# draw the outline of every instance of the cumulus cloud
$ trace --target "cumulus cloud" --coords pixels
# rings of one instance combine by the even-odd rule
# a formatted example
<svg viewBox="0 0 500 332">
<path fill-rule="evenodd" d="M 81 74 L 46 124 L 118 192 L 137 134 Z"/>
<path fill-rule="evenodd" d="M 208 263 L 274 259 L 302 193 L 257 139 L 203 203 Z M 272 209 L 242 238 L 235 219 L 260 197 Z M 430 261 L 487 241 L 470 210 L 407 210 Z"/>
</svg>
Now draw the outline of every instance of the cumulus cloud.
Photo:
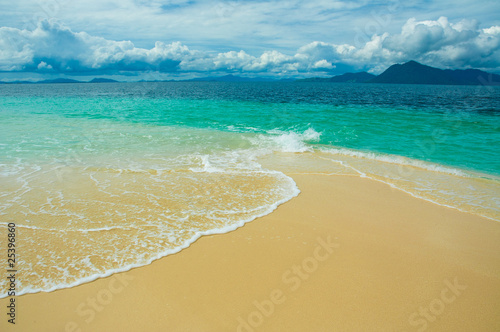
<svg viewBox="0 0 500 332">
<path fill-rule="evenodd" d="M 49 71 L 53 69 L 53 67 L 45 62 L 43 61 L 42 61 L 38 64 L 37 68 L 39 71 L 43 71 L 45 70 Z"/>
<path fill-rule="evenodd" d="M 137 48 L 131 41 L 114 41 L 90 35 L 84 32 L 73 32 L 69 28 L 54 21 L 44 20 L 33 31 L 16 29 L 4 27 L 0 29 L 0 71 L 35 72 L 44 72 L 49 71 L 68 74 L 97 74 L 123 72 L 134 72 L 155 71 L 164 73 L 173 72 L 238 72 L 278 74 L 284 75 L 305 72 L 312 68 L 329 70 L 334 67 L 324 59 L 312 62 L 300 56 L 287 55 L 275 50 L 265 51 L 259 56 L 253 56 L 242 50 L 222 53 L 203 52 L 190 49 L 185 45 L 179 42 L 165 43 L 157 41 L 152 49 Z"/>
<path fill-rule="evenodd" d="M 134 47 L 133 43 L 129 41 L 112 41 L 99 37 L 92 36 L 84 32 L 75 33 L 68 28 L 55 22 L 41 21 L 36 29 L 32 31 L 7 28 L 0 28 L 0 71 L 37 71 L 51 69 L 61 73 L 90 72 L 100 71 L 101 72 L 121 70 L 126 71 L 143 71 L 147 70 L 170 71 L 175 71 L 181 61 L 193 56 L 195 52 L 190 51 L 187 47 L 177 42 L 166 44 L 157 41 L 154 48 L 148 50 Z"/>
<path fill-rule="evenodd" d="M 418 21 L 412 17 L 403 26 L 400 33 L 392 35 L 387 33 L 372 35 L 369 41 L 358 47 L 347 44 L 338 45 L 319 42 L 313 42 L 299 49 L 299 53 L 305 54 L 307 57 L 315 59 L 323 58 L 327 61 L 345 63 L 357 68 L 370 68 L 375 72 L 379 72 L 391 64 L 414 60 L 430 65 L 443 68 L 479 68 L 494 71 L 500 71 L 500 27 L 496 26 L 480 29 L 477 22 L 469 20 L 464 20 L 457 23 L 450 23 L 446 17 L 442 17 L 435 21 L 428 20 L 424 21 Z"/>
<path fill-rule="evenodd" d="M 259 55 L 252 55 L 243 50 L 225 52 L 201 51 L 192 49 L 180 42 L 165 43 L 159 41 L 150 49 L 137 47 L 130 41 L 114 41 L 91 35 L 85 32 L 73 32 L 70 28 L 55 21 L 42 20 L 34 30 L 0 27 L 0 71 L 98 75 L 103 74 L 139 74 L 145 72 L 176 73 L 203 73 L 212 75 L 219 73 L 236 73 L 253 75 L 284 76 L 313 75 L 332 75 L 350 71 L 369 70 L 377 74 L 392 64 L 413 60 L 443 68 L 479 68 L 492 71 L 500 71 L 500 26 L 480 28 L 478 22 L 466 20 L 451 24 L 444 16 L 437 20 L 418 21 L 412 18 L 408 20 L 397 34 L 373 34 L 363 45 L 337 44 L 315 41 L 301 47 L 293 54 L 286 54 L 272 49 L 263 52 Z"/>
</svg>

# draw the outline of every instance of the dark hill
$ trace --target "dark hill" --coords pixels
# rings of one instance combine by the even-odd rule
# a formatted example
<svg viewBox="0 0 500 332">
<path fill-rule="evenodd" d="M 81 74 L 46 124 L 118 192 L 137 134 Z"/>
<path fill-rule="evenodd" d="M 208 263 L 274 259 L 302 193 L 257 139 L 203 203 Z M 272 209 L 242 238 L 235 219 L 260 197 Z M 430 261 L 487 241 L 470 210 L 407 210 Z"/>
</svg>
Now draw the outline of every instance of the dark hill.
<svg viewBox="0 0 500 332">
<path fill-rule="evenodd" d="M 229 75 L 222 76 L 216 77 L 206 77 L 198 78 L 187 80 L 185 81 L 196 82 L 261 82 L 274 81 L 273 79 L 259 78 L 254 78 L 242 77 L 229 74 Z"/>
<path fill-rule="evenodd" d="M 321 78 L 317 77 L 297 80 L 299 82 L 326 82 L 347 83 L 362 83 L 366 82 L 371 79 L 375 78 L 375 75 L 370 74 L 366 72 L 359 72 L 357 73 L 347 73 L 340 75 L 328 78 Z"/>
<path fill-rule="evenodd" d="M 119 81 L 117 81 L 112 79 L 102 78 L 95 78 L 88 82 L 91 83 L 115 83 Z"/>
<path fill-rule="evenodd" d="M 80 81 L 74 80 L 72 79 L 62 78 L 59 78 L 55 79 L 46 80 L 40 81 L 35 83 L 40 83 L 44 84 L 49 83 L 47 84 L 58 83 L 83 83 Z"/>
<path fill-rule="evenodd" d="M 481 84 L 488 85 L 495 85 L 500 84 L 500 75 L 491 74 L 478 70 L 473 69 L 463 70 L 444 70 L 424 65 L 414 61 L 405 63 L 392 65 L 388 69 L 378 76 L 368 81 L 368 83 L 380 83 L 403 84 L 423 84 L 446 85 L 477 85 Z"/>
</svg>

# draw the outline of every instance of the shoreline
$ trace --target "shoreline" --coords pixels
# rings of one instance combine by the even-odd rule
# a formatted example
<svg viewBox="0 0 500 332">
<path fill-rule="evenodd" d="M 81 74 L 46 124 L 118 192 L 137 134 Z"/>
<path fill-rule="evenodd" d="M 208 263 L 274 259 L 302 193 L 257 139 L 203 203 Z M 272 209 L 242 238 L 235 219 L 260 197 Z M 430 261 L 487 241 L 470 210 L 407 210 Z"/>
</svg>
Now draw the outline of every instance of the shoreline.
<svg viewBox="0 0 500 332">
<path fill-rule="evenodd" d="M 16 298 L 19 310 L 15 328 L 3 320 L 0 324 L 1 330 L 74 331 L 148 330 L 195 331 L 302 331 L 306 330 L 435 331 L 463 330 L 500 331 L 500 319 L 497 314 L 500 306 L 500 224 L 496 221 L 444 207 L 415 197 L 371 179 L 348 176 L 291 174 L 302 194 L 279 206 L 270 214 L 256 219 L 229 233 L 203 236 L 181 252 L 164 257 L 147 265 L 74 287 L 47 293 L 26 294 Z M 4 309 L 7 298 L 2 298 L 0 304 Z"/>
</svg>

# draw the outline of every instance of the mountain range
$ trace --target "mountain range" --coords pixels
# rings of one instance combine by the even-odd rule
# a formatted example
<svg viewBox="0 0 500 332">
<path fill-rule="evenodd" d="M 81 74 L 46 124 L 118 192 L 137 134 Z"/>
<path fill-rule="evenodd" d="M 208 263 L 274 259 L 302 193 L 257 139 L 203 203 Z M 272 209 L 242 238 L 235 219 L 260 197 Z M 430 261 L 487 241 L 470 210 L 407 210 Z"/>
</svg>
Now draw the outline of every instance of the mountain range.
<svg viewBox="0 0 500 332">
<path fill-rule="evenodd" d="M 214 77 L 207 77 L 184 80 L 184 82 L 265 82 L 285 81 L 308 82 L 356 83 L 375 83 L 398 84 L 420 84 L 443 85 L 500 85 L 500 75 L 488 73 L 477 69 L 455 70 L 448 69 L 444 70 L 421 64 L 415 61 L 410 61 L 403 64 L 394 64 L 378 76 L 366 72 L 348 73 L 327 78 L 316 77 L 296 80 L 290 79 L 277 80 L 265 78 L 252 78 L 229 75 Z M 43 84 L 56 83 L 113 83 L 119 81 L 103 78 L 95 78 L 89 82 L 85 82 L 64 78 L 57 78 L 57 79 L 38 81 L 39 82 L 26 81 L 4 82 L 0 81 L 0 84 L 32 84 L 39 83 Z M 162 82 L 183 82 L 171 80 Z"/>
<path fill-rule="evenodd" d="M 33 82 L 34 81 L 20 81 L 6 82 L 0 81 L 0 84 L 47 84 L 68 83 L 115 83 L 120 82 L 115 80 L 104 78 L 95 78 L 90 81 L 80 81 L 72 79 L 62 78 L 58 78 L 56 79 L 45 80 Z"/>
<path fill-rule="evenodd" d="M 328 78 L 322 78 L 316 77 L 297 80 L 297 81 L 302 82 L 324 82 L 347 83 L 364 83 L 376 77 L 376 75 L 370 74 L 366 72 L 360 72 L 356 73 L 347 73 L 340 75 Z"/>
<path fill-rule="evenodd" d="M 378 76 L 373 75 L 365 72 L 349 73 L 328 78 L 312 78 L 296 80 L 300 82 L 332 82 L 355 83 L 375 83 L 398 84 L 419 84 L 442 85 L 500 85 L 500 75 L 488 73 L 477 69 L 455 70 L 448 69 L 444 70 L 424 65 L 414 61 L 410 61 L 403 64 L 394 64 Z"/>
<path fill-rule="evenodd" d="M 448 69 L 444 70 L 424 65 L 414 61 L 410 61 L 403 64 L 396 64 L 391 66 L 381 74 L 367 81 L 369 83 L 381 83 L 404 84 L 423 84 L 446 85 L 500 85 L 500 75 L 492 74 L 477 69 L 457 70 L 452 70 Z"/>
</svg>

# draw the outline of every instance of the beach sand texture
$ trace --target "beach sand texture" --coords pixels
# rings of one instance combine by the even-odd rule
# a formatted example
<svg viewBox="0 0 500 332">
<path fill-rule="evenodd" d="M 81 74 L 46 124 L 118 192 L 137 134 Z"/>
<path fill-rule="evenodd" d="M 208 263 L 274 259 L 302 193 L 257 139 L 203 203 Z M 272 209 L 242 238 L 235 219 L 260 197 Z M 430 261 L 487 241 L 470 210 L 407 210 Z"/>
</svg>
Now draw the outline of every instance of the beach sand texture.
<svg viewBox="0 0 500 332">
<path fill-rule="evenodd" d="M 348 176 L 289 174 L 301 189 L 301 194 L 265 217 L 259 218 L 230 233 L 202 237 L 188 248 L 142 267 L 75 287 L 48 293 L 27 294 L 16 298 L 17 312 L 16 325 L 8 324 L 4 313 L 0 325 L 1 331 L 350 331 L 500 331 L 500 224 L 495 221 L 430 203 L 370 179 Z M 4 312 L 9 298 L 2 298 L 0 302 Z"/>
</svg>

